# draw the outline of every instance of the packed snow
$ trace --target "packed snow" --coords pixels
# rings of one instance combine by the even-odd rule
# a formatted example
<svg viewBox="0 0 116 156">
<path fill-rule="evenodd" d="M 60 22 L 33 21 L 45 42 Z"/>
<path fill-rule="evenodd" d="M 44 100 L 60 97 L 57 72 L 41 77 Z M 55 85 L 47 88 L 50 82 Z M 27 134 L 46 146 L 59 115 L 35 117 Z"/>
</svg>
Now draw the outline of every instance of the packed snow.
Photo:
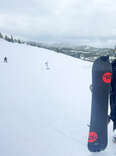
<svg viewBox="0 0 116 156">
<path fill-rule="evenodd" d="M 87 62 L 58 53 L 52 51 L 25 45 L 15 44 L 9 43 L 0 39 L 0 74 L 1 72 L 0 81 L 0 150 L 0 155 L 3 156 L 91 156 L 95 155 L 94 153 L 90 153 L 87 148 L 88 135 L 89 129 L 88 125 L 90 121 L 91 99 L 91 93 L 89 89 L 89 85 L 91 84 L 91 75 L 92 63 Z M 105 151 L 96 154 L 96 155 L 101 156 L 111 156 L 116 155 L 116 146 L 112 142 L 112 123 L 110 123 L 109 128 L 109 140 L 108 145 Z M 3 60 L 5 56 L 8 58 L 8 63 L 4 63 Z"/>
</svg>

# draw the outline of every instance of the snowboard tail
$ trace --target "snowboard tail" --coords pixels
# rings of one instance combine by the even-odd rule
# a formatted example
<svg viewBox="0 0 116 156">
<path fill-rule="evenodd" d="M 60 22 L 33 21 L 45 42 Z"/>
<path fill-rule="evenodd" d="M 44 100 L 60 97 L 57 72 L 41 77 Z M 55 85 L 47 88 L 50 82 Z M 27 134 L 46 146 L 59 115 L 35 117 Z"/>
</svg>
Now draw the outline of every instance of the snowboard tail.
<svg viewBox="0 0 116 156">
<path fill-rule="evenodd" d="M 89 151 L 93 152 L 97 152 L 101 151 L 105 149 L 107 145 L 107 125 L 108 107 L 108 98 L 110 90 L 111 77 L 112 73 L 112 69 L 111 65 L 109 61 L 109 57 L 107 56 L 102 56 L 95 61 L 92 68 L 92 96 L 91 113 L 91 117 L 89 134 L 88 141 L 88 147 Z"/>
</svg>

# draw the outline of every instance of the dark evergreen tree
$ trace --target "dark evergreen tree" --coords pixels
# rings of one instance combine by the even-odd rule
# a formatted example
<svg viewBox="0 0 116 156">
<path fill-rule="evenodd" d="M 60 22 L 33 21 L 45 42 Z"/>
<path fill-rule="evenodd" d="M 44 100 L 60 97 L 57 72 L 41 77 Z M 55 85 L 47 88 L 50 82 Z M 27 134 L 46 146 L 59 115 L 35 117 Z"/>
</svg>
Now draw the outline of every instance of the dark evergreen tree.
<svg viewBox="0 0 116 156">
<path fill-rule="evenodd" d="M 0 38 L 3 38 L 3 36 L 1 32 L 0 34 Z"/>
<path fill-rule="evenodd" d="M 17 41 L 20 45 L 21 43 L 20 39 L 19 38 Z"/>
<path fill-rule="evenodd" d="M 11 42 L 14 42 L 13 36 L 11 34 L 11 40 L 10 38 Z"/>
<path fill-rule="evenodd" d="M 11 40 L 6 34 L 5 36 L 5 41 L 6 39 L 9 43 Z"/>
</svg>

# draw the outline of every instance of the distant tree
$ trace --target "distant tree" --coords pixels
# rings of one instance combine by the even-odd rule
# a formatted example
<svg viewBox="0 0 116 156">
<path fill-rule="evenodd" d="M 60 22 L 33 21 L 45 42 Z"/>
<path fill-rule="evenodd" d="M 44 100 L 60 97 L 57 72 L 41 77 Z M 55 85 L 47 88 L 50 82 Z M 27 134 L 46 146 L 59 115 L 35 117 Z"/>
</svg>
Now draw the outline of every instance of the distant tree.
<svg viewBox="0 0 116 156">
<path fill-rule="evenodd" d="M 6 39 L 9 43 L 10 42 L 10 38 L 6 35 L 5 36 L 5 41 Z"/>
<path fill-rule="evenodd" d="M 60 51 L 60 49 L 59 48 L 55 48 L 55 50 L 58 54 Z"/>
<path fill-rule="evenodd" d="M 14 39 L 14 42 L 17 43 L 17 41 L 18 40 Z"/>
<path fill-rule="evenodd" d="M 11 40 L 10 38 L 11 42 L 14 42 L 13 36 L 11 34 Z"/>
<path fill-rule="evenodd" d="M 20 39 L 19 38 L 17 41 L 20 45 L 21 43 Z"/>
<path fill-rule="evenodd" d="M 1 32 L 0 34 L 0 38 L 3 38 L 3 36 Z"/>
<path fill-rule="evenodd" d="M 22 45 L 23 43 L 24 45 L 25 41 L 21 40 L 20 40 Z"/>
<path fill-rule="evenodd" d="M 36 43 L 32 41 L 29 41 L 28 44 L 32 46 L 36 46 Z"/>
</svg>

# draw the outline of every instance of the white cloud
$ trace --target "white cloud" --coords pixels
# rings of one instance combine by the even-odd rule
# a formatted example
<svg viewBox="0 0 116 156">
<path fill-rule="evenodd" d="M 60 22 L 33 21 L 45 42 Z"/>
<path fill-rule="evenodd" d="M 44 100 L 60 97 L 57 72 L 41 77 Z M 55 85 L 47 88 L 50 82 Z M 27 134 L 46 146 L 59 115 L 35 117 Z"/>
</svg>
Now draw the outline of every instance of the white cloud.
<svg viewBox="0 0 116 156">
<path fill-rule="evenodd" d="M 40 37 L 37 36 L 48 36 L 46 35 L 58 37 L 60 36 L 61 38 L 66 37 L 111 37 L 116 36 L 116 22 L 115 18 L 116 10 L 115 5 L 116 7 L 116 1 L 114 0 L 59 0 L 29 0 L 31 1 L 25 0 L 13 0 L 9 2 L 8 0 L 5 0 L 1 2 L 0 9 L 0 30 L 3 31 L 16 34 L 23 35 L 29 37 L 30 35 L 30 38 L 35 36 L 36 39 Z"/>
</svg>

